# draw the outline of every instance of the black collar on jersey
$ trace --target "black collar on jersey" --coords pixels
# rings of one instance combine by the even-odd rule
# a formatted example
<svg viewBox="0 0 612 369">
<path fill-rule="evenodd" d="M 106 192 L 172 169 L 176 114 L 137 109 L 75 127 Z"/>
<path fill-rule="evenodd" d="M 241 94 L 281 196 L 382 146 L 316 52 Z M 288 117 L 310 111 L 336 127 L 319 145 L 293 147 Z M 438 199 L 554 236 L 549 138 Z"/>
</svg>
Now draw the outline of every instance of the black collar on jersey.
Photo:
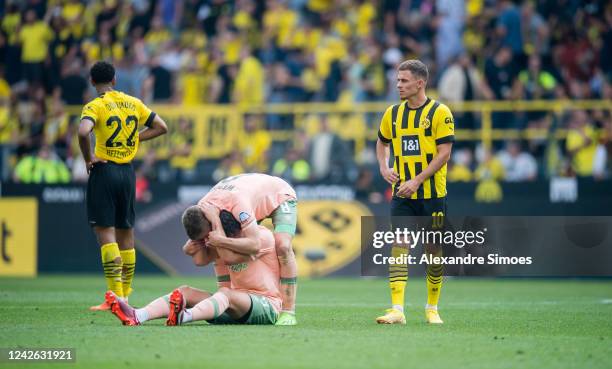
<svg viewBox="0 0 612 369">
<path fill-rule="evenodd" d="M 105 91 L 101 93 L 100 93 L 98 97 L 102 98 L 107 92 L 112 92 L 114 91 L 112 88 L 111 90 Z"/>
<path fill-rule="evenodd" d="M 428 96 L 426 100 L 420 107 L 414 108 L 409 107 L 407 100 L 405 103 L 405 109 L 410 110 L 419 110 L 428 105 L 431 100 Z"/>
</svg>

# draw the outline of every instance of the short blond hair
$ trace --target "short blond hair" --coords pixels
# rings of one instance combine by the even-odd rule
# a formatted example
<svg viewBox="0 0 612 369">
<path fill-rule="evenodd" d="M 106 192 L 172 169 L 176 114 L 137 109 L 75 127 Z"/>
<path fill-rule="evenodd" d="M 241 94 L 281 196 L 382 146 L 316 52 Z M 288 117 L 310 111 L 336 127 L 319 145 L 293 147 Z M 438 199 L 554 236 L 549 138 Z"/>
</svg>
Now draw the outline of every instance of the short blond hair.
<svg viewBox="0 0 612 369">
<path fill-rule="evenodd" d="M 402 62 L 398 67 L 398 71 L 409 71 L 417 78 L 423 79 L 424 81 L 428 81 L 429 74 L 427 66 L 419 60 L 415 59 L 410 59 L 412 60 L 407 60 Z"/>
<path fill-rule="evenodd" d="M 211 228 L 210 222 L 206 219 L 201 209 L 197 205 L 193 205 L 186 209 L 183 214 L 181 220 L 186 232 L 189 239 L 193 240 L 197 240 L 209 232 Z"/>
</svg>

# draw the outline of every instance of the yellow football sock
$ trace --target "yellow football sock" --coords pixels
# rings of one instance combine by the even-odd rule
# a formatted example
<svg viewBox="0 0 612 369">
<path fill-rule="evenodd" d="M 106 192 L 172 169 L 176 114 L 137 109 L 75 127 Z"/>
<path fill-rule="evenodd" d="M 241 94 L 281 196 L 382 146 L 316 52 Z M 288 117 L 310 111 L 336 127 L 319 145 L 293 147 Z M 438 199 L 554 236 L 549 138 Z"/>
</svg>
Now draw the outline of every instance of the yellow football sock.
<svg viewBox="0 0 612 369">
<path fill-rule="evenodd" d="M 102 245 L 101 250 L 102 261 L 105 277 L 107 284 L 107 289 L 113 291 L 118 297 L 123 297 L 123 289 L 121 281 L 122 269 L 122 260 L 119 248 L 117 243 L 109 243 Z"/>
<path fill-rule="evenodd" d="M 407 263 L 397 263 L 395 264 L 389 264 L 389 282 L 391 294 L 391 301 L 393 306 L 403 308 L 405 301 L 405 289 L 408 273 Z M 408 249 L 405 247 L 399 247 L 393 246 L 391 253 L 392 257 L 398 258 L 402 255 L 408 255 Z"/>
<path fill-rule="evenodd" d="M 127 297 L 131 294 L 133 290 L 131 286 L 135 271 L 136 255 L 135 249 L 130 249 L 126 250 L 121 250 L 120 252 L 123 263 L 122 274 L 122 278 L 123 296 Z"/>
<path fill-rule="evenodd" d="M 427 278 L 426 276 L 427 294 L 427 304 L 430 306 L 437 306 L 439 299 L 442 285 L 443 275 L 443 266 L 439 264 L 428 264 L 426 270 Z M 442 256 L 442 250 L 433 253 L 434 257 L 438 257 Z"/>
</svg>

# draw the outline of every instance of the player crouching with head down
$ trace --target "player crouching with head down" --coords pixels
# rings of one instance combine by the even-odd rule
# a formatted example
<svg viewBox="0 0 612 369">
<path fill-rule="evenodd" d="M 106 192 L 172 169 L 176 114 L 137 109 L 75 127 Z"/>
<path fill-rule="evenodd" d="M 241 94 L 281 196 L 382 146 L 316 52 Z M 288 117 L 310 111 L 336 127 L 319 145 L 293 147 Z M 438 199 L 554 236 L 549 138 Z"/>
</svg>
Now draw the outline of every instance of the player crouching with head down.
<svg viewBox="0 0 612 369">
<path fill-rule="evenodd" d="M 183 217 L 183 223 L 190 239 L 183 247 L 183 251 L 194 259 L 195 265 L 202 266 L 214 263 L 219 288 L 214 294 L 188 286 L 182 286 L 174 290 L 171 294 L 160 297 L 141 309 L 135 309 L 120 299 L 111 291 L 106 292 L 106 301 L 111 307 L 111 312 L 125 325 L 139 325 L 151 319 L 167 318 L 166 325 L 171 326 L 179 325 L 194 321 L 205 320 L 212 324 L 274 324 L 281 309 L 281 296 L 279 288 L 280 272 L 272 234 L 267 228 L 260 226 L 261 247 L 256 254 L 241 253 L 214 246 L 205 235 L 209 233 L 211 224 L 191 221 L 187 211 Z M 228 211 L 222 211 L 220 215 L 223 231 L 230 237 L 240 237 L 240 224 Z"/>
</svg>

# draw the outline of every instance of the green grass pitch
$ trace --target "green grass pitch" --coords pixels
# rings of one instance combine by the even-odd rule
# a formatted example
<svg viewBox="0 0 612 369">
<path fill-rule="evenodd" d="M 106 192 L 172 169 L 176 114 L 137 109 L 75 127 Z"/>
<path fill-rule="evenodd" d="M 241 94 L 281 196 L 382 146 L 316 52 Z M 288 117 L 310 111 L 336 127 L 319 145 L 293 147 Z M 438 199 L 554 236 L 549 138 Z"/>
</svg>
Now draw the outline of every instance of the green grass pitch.
<svg viewBox="0 0 612 369">
<path fill-rule="evenodd" d="M 385 279 L 321 279 L 300 281 L 298 300 L 298 327 L 246 326 L 211 326 L 201 323 L 180 327 L 164 327 L 162 319 L 139 327 L 124 327 L 108 312 L 88 312 L 88 306 L 102 301 L 104 289 L 102 276 L 46 276 L 35 279 L 0 279 L 0 347 L 77 348 L 77 361 L 73 364 L 0 364 L 0 368 L 157 368 L 351 368 L 609 368 L 612 357 L 612 285 L 611 281 L 565 280 L 520 280 L 455 278 L 446 280 L 442 293 L 441 314 L 446 323 L 441 326 L 427 326 L 422 319 L 425 291 L 424 278 L 410 278 L 407 290 L 407 326 L 378 326 L 373 321 L 388 304 L 388 287 Z M 140 306 L 183 283 L 207 289 L 214 289 L 213 279 L 156 277 L 137 275 L 131 303 Z"/>
</svg>

